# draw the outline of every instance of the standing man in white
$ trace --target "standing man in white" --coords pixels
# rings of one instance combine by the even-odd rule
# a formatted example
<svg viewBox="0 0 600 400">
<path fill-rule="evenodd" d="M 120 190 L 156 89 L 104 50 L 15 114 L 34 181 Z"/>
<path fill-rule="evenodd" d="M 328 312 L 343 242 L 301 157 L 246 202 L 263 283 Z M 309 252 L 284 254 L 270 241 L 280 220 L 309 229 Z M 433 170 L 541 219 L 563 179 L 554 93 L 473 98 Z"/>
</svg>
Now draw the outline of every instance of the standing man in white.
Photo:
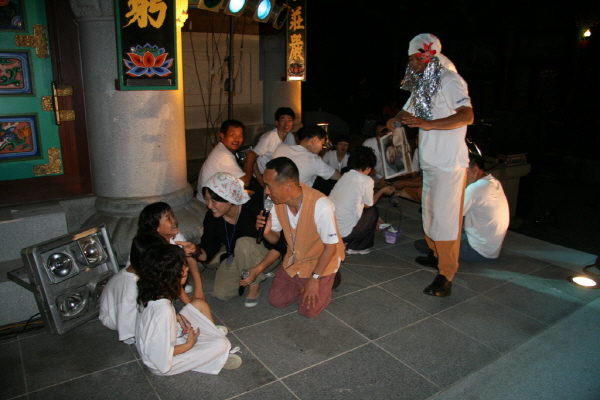
<svg viewBox="0 0 600 400">
<path fill-rule="evenodd" d="M 394 130 L 396 120 L 407 126 L 419 128 L 419 148 L 420 164 L 423 171 L 423 187 L 422 204 L 423 226 L 427 243 L 437 259 L 438 274 L 430 285 L 425 288 L 424 293 L 428 295 L 443 297 L 451 295 L 452 280 L 458 269 L 466 170 L 468 163 L 468 151 L 465 141 L 467 126 L 473 122 L 474 117 L 466 82 L 458 74 L 454 65 L 448 58 L 441 54 L 441 41 L 433 34 L 419 34 L 409 44 L 409 62 L 401 88 L 411 92 L 411 96 L 399 114 L 388 122 L 388 129 Z M 431 266 L 432 257 L 419 257 L 415 260 L 422 265 Z"/>
</svg>

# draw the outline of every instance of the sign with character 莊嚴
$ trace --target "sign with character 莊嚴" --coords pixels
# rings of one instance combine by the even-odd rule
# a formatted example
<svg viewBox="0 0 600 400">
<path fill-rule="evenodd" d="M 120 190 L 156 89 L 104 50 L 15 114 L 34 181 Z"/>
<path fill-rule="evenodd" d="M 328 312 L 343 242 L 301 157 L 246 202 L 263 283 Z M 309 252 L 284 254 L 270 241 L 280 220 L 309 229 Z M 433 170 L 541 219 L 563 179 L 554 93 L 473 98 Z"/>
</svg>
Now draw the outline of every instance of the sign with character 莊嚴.
<svg viewBox="0 0 600 400">
<path fill-rule="evenodd" d="M 287 2 L 290 9 L 287 24 L 286 34 L 287 40 L 286 64 L 287 78 L 288 81 L 306 81 L 306 0 L 291 0 Z"/>
</svg>

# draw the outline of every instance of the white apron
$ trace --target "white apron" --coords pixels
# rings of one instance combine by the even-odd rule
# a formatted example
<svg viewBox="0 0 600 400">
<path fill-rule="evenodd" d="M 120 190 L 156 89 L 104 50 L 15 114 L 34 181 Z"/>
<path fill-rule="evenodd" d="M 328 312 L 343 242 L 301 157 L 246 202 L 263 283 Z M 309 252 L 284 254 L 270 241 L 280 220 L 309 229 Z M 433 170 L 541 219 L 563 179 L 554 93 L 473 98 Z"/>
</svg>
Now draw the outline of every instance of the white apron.
<svg viewBox="0 0 600 400">
<path fill-rule="evenodd" d="M 466 168 L 461 168 L 451 171 L 447 171 L 435 168 L 423 168 L 422 210 L 423 228 L 426 235 L 434 241 L 449 241 L 458 239 L 459 228 L 461 204 L 465 187 L 465 178 Z"/>
</svg>

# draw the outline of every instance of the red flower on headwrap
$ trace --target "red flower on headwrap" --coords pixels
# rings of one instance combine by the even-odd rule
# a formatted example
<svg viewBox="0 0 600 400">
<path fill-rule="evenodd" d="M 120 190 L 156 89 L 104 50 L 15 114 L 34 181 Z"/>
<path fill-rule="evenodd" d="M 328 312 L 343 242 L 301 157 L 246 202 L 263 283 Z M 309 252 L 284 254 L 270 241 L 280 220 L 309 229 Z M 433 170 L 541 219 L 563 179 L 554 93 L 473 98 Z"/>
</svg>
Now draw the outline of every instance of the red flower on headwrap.
<svg viewBox="0 0 600 400">
<path fill-rule="evenodd" d="M 432 41 L 428 46 L 425 42 L 424 45 L 424 51 L 423 49 L 421 53 L 416 53 L 417 56 L 422 58 L 423 63 L 427 63 L 431 61 L 431 57 L 436 54 L 436 50 L 434 50 L 430 47 L 434 46 Z"/>
</svg>

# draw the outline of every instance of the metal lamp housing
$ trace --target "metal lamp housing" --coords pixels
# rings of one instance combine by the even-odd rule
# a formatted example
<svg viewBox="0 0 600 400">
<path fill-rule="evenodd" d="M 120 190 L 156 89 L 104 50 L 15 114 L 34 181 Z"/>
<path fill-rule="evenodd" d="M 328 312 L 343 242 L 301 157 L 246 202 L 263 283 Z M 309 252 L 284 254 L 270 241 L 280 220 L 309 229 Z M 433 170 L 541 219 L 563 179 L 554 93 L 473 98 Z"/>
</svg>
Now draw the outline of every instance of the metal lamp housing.
<svg viewBox="0 0 600 400">
<path fill-rule="evenodd" d="M 98 316 L 100 294 L 109 279 L 118 272 L 118 264 L 105 225 L 94 228 L 82 230 L 22 249 L 21 253 L 27 275 L 45 326 L 54 334 L 62 334 Z"/>
</svg>

